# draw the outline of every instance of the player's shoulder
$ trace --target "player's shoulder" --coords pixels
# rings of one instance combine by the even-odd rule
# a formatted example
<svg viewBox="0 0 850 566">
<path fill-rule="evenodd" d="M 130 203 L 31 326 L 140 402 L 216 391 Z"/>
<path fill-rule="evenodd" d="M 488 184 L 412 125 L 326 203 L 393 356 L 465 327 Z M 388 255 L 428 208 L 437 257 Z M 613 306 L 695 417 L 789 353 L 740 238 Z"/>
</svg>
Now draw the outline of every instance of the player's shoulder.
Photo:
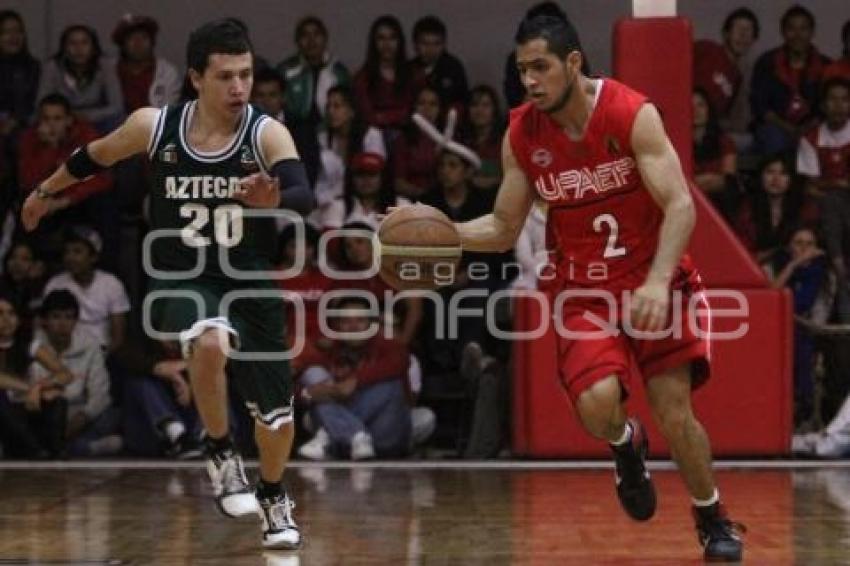
<svg viewBox="0 0 850 566">
<path fill-rule="evenodd" d="M 603 78 L 601 84 L 602 92 L 600 96 L 600 102 L 606 106 L 616 108 L 621 107 L 639 107 L 648 101 L 648 96 L 621 82 L 611 78 Z"/>
<path fill-rule="evenodd" d="M 511 109 L 509 116 L 508 132 L 512 142 L 516 142 L 520 138 L 525 138 L 532 137 L 539 132 L 541 125 L 541 113 L 535 109 L 534 105 L 530 102 L 526 102 L 515 108 Z"/>
<path fill-rule="evenodd" d="M 530 102 L 526 102 L 516 107 L 511 109 L 509 113 L 509 119 L 510 123 L 519 122 L 533 118 L 534 110 L 534 105 Z"/>
</svg>

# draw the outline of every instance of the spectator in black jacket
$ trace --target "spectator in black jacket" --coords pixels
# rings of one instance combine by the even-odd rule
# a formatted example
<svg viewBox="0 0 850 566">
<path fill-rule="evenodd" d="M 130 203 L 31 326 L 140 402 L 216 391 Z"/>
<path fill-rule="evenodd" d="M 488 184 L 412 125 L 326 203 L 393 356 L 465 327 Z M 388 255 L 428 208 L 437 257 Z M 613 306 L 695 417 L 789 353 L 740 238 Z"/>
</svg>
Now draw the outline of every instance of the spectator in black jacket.
<svg viewBox="0 0 850 566">
<path fill-rule="evenodd" d="M 818 107 L 818 91 L 824 70 L 830 61 L 818 52 L 812 41 L 815 29 L 815 18 L 807 8 L 797 5 L 787 10 L 782 16 L 781 27 L 784 41 L 782 45 L 763 54 L 756 62 L 752 75 L 751 98 L 752 111 L 755 122 L 755 140 L 757 148 L 763 155 L 794 151 L 798 140 L 803 133 L 815 124 Z"/>
<path fill-rule="evenodd" d="M 29 52 L 24 24 L 20 14 L 11 10 L 0 11 L 0 85 L 0 137 L 4 138 L 13 132 L 26 126 L 34 110 L 38 88 L 41 65 Z"/>
<path fill-rule="evenodd" d="M 420 88 L 426 85 L 436 89 L 443 103 L 458 110 L 461 114 L 467 105 L 468 93 L 468 81 L 463 63 L 456 57 L 446 51 L 447 32 L 444 23 L 436 16 L 426 16 L 416 22 L 413 29 L 413 40 L 416 56 L 410 62 L 414 78 Z"/>
</svg>

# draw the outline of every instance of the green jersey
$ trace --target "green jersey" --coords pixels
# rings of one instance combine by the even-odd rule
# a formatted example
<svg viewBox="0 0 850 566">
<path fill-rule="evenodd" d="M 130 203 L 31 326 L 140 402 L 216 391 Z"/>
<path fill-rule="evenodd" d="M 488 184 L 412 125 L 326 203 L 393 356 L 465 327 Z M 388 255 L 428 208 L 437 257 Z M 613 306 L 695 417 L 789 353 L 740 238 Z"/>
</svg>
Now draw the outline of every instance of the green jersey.
<svg viewBox="0 0 850 566">
<path fill-rule="evenodd" d="M 271 216 L 261 217 L 249 216 L 259 211 L 244 206 L 232 198 L 241 178 L 268 169 L 259 144 L 260 133 L 271 118 L 249 105 L 245 109 L 239 126 L 231 143 L 222 150 L 209 153 L 193 149 L 188 142 L 188 130 L 198 102 L 193 101 L 172 107 L 166 106 L 160 111 L 149 148 L 153 182 L 150 194 L 150 232 L 163 231 L 151 244 L 151 261 L 155 278 L 168 278 L 158 273 L 183 274 L 185 278 L 234 279 L 233 272 L 254 272 L 270 269 L 276 242 L 275 222 Z M 252 277 L 245 273 L 242 279 Z"/>
</svg>

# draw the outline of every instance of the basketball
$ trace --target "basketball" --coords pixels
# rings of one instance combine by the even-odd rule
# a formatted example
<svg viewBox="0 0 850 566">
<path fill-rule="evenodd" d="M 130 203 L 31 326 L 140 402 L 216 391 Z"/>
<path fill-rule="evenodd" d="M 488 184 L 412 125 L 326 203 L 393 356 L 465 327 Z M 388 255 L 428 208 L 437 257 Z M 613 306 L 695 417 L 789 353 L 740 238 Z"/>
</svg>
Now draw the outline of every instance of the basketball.
<svg viewBox="0 0 850 566">
<path fill-rule="evenodd" d="M 453 284 L 462 253 L 460 237 L 454 225 L 446 215 L 434 207 L 420 204 L 398 208 L 385 218 L 381 224 L 378 233 L 381 263 L 380 276 L 389 285 L 398 290 L 413 289 L 433 289 Z"/>
</svg>

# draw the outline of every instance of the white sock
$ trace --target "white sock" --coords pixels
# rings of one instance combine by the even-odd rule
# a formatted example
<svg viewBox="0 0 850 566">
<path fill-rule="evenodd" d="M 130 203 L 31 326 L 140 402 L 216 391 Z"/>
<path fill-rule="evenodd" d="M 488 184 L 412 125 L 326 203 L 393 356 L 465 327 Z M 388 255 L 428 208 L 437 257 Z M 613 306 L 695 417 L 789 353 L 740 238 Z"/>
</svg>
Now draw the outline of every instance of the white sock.
<svg viewBox="0 0 850 566">
<path fill-rule="evenodd" d="M 620 446 L 624 445 L 630 441 L 632 437 L 632 428 L 630 423 L 626 422 L 624 428 L 622 435 L 616 440 L 610 442 L 611 445 L 616 446 Z"/>
<path fill-rule="evenodd" d="M 695 507 L 707 507 L 711 506 L 715 504 L 719 501 L 719 492 L 717 488 L 715 488 L 711 497 L 705 500 L 699 500 L 695 498 L 692 498 L 692 501 Z"/>
<path fill-rule="evenodd" d="M 186 428 L 182 422 L 176 420 L 172 420 L 167 423 L 164 428 L 164 432 L 166 436 L 171 443 L 175 442 L 186 432 Z"/>
</svg>

